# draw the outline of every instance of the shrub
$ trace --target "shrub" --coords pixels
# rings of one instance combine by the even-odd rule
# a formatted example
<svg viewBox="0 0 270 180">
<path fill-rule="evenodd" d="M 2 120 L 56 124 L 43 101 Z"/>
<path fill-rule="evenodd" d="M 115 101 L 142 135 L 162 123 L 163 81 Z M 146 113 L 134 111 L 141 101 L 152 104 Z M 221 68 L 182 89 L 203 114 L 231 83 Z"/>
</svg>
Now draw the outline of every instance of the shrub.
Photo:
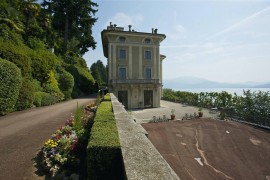
<svg viewBox="0 0 270 180">
<path fill-rule="evenodd" d="M 58 86 L 58 83 L 55 77 L 55 76 L 54 72 L 51 71 L 48 75 L 48 79 L 46 83 L 44 88 L 45 92 L 49 93 L 50 94 L 56 98 L 57 102 L 58 102 L 64 99 L 64 95 L 61 91 Z"/>
<path fill-rule="evenodd" d="M 0 58 L 0 115 L 4 115 L 14 110 L 15 105 L 18 98 L 22 82 L 21 73 L 20 69 L 14 64 Z"/>
<path fill-rule="evenodd" d="M 32 64 L 32 76 L 43 84 L 46 83 L 47 78 L 48 74 L 56 68 L 57 62 L 61 61 L 60 60 L 57 56 L 44 50 L 39 50 L 35 51 L 32 51 L 31 54 L 28 55 L 31 56 Z"/>
<path fill-rule="evenodd" d="M 42 98 L 42 93 L 45 93 L 43 92 L 35 92 L 34 95 L 34 99 L 33 103 L 36 107 L 40 107 L 41 106 Z"/>
<path fill-rule="evenodd" d="M 34 99 L 34 88 L 33 84 L 29 79 L 25 78 L 24 77 L 23 82 L 20 91 L 18 99 L 16 105 L 16 109 L 19 110 L 23 110 L 32 107 Z"/>
<path fill-rule="evenodd" d="M 23 45 L 17 46 L 19 45 L 15 45 L 9 42 L 2 42 L 4 43 L 0 43 L 0 58 L 2 58 L 14 63 L 15 64 L 21 69 L 21 73 L 25 78 L 25 76 L 29 77 L 31 73 L 31 60 L 28 54 L 32 50 L 27 47 Z"/>
<path fill-rule="evenodd" d="M 101 103 L 97 110 L 95 120 L 94 118 L 94 123 L 92 127 L 90 140 L 87 149 L 87 157 L 88 173 L 89 179 L 123 179 L 123 173 L 122 162 L 121 149 L 116 124 L 112 110 L 112 106 L 110 101 L 106 101 Z"/>
<path fill-rule="evenodd" d="M 51 94 L 43 92 L 41 94 L 41 106 L 46 106 L 54 104 L 58 101 L 56 97 L 51 95 Z"/>
<path fill-rule="evenodd" d="M 106 94 L 103 99 L 103 101 L 111 101 L 111 99 L 110 94 Z"/>
<path fill-rule="evenodd" d="M 74 84 L 74 79 L 72 75 L 66 71 L 64 70 L 62 70 L 58 75 L 58 79 L 59 87 L 63 93 L 64 93 L 65 97 L 66 100 L 71 99 L 71 94 L 73 90 Z"/>
<path fill-rule="evenodd" d="M 67 71 L 72 74 L 73 78 L 74 76 L 75 86 L 83 92 L 87 94 L 91 93 L 95 91 L 95 85 L 94 87 L 95 81 L 90 72 L 88 68 L 81 67 L 72 65 L 70 65 L 67 67 Z"/>
</svg>

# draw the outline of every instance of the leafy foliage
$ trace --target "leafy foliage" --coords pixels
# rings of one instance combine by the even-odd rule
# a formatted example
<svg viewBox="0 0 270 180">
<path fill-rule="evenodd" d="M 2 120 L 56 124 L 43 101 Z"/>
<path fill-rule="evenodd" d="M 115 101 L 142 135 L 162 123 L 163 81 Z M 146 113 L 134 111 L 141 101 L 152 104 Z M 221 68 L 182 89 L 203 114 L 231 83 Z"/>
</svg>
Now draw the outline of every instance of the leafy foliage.
<svg viewBox="0 0 270 180">
<path fill-rule="evenodd" d="M 21 73 L 19 68 L 14 64 L 0 58 L 0 115 L 4 115 L 14 110 L 15 105 L 17 101 L 22 82 Z"/>
<path fill-rule="evenodd" d="M 92 27 L 97 19 L 93 17 L 97 10 L 92 9 L 98 5 L 90 0 L 75 0 L 71 1 L 63 0 L 44 0 L 42 4 L 43 8 L 51 17 L 52 21 L 51 23 L 54 30 L 58 32 L 59 37 L 61 37 L 63 46 L 58 46 L 62 48 L 58 50 L 63 53 L 67 53 L 68 44 L 74 44 L 75 41 L 78 42 L 76 46 L 71 47 L 78 49 L 81 55 L 88 51 L 88 48 L 95 48 L 95 42 L 92 36 Z"/>
<path fill-rule="evenodd" d="M 34 104 L 36 106 L 49 105 L 64 100 L 84 94 L 90 93 L 95 91 L 94 86 L 95 81 L 90 72 L 85 61 L 81 56 L 91 48 L 95 48 L 95 42 L 92 36 L 92 27 L 96 21 L 94 14 L 97 10 L 93 9 L 98 5 L 90 0 L 76 0 L 72 1 L 64 0 L 44 0 L 43 7 L 34 0 L 1 0 L 0 5 L 0 57 L 15 64 L 20 70 L 21 75 L 17 77 L 22 77 L 24 82 L 19 93 L 19 98 L 15 107 L 20 110 L 30 107 Z M 9 107 L 6 112 L 12 111 Z M 4 93 L 7 90 L 3 90 L 0 94 Z"/>
<path fill-rule="evenodd" d="M 21 69 L 22 76 L 30 77 L 31 71 L 31 59 L 28 55 L 29 48 L 25 47 L 27 46 L 22 46 L 16 45 L 10 42 L 2 42 L 4 43 L 0 43 L 0 57 L 14 63 L 15 64 Z"/>
<path fill-rule="evenodd" d="M 71 95 L 73 90 L 74 84 L 74 79 L 72 75 L 68 72 L 64 70 L 61 70 L 61 72 L 59 72 L 58 77 L 59 88 L 60 88 L 64 95 L 66 100 L 71 99 Z"/>
<path fill-rule="evenodd" d="M 50 94 L 56 98 L 58 102 L 59 101 L 60 101 L 64 99 L 64 95 L 61 91 L 58 86 L 58 83 L 55 77 L 55 74 L 52 70 L 48 75 L 48 79 L 46 83 L 45 84 L 44 88 L 45 92 L 49 93 Z"/>
<path fill-rule="evenodd" d="M 184 104 L 203 107 L 207 108 L 211 108 L 215 107 L 222 111 L 222 116 L 235 117 L 244 121 L 256 124 L 270 127 L 270 96 L 269 92 L 260 92 L 262 91 L 256 92 L 244 91 L 243 96 L 232 95 L 224 91 L 220 93 L 214 92 L 206 93 L 208 92 L 195 93 L 178 91 L 174 91 L 170 89 L 163 89 L 163 99 L 166 100 L 183 103 Z"/>
<path fill-rule="evenodd" d="M 107 72 L 107 68 L 104 66 L 102 61 L 100 60 L 99 60 L 91 65 L 90 70 L 92 75 L 95 79 L 98 84 L 99 87 L 103 85 L 106 85 L 108 80 Z"/>
<path fill-rule="evenodd" d="M 23 110 L 32 107 L 34 99 L 34 88 L 33 84 L 30 79 L 24 78 L 23 81 L 20 91 L 18 99 L 16 105 L 16 109 L 19 110 Z"/>
<path fill-rule="evenodd" d="M 87 156 L 88 166 L 88 175 L 90 179 L 122 179 L 121 174 L 122 170 L 121 163 L 121 151 L 119 139 L 116 124 L 112 110 L 112 105 L 110 101 L 104 101 L 98 107 L 92 128 L 90 140 L 87 148 L 88 158 Z"/>
</svg>

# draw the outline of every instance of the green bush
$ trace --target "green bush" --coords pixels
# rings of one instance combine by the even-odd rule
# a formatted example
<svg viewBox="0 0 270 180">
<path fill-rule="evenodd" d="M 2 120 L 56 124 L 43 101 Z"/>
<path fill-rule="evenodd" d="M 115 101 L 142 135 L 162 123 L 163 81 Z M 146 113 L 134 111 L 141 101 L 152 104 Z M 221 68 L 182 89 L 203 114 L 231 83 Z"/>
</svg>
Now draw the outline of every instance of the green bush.
<svg viewBox="0 0 270 180">
<path fill-rule="evenodd" d="M 111 98 L 109 93 L 105 95 L 103 99 L 103 101 L 111 101 Z"/>
<path fill-rule="evenodd" d="M 48 75 L 48 79 L 46 83 L 44 88 L 45 92 L 49 93 L 50 94 L 56 98 L 57 102 L 62 101 L 64 99 L 64 95 L 61 91 L 58 86 L 58 83 L 55 77 L 55 75 L 53 71 L 51 71 Z"/>
<path fill-rule="evenodd" d="M 4 115 L 8 113 L 9 112 L 13 111 L 18 98 L 22 82 L 21 73 L 20 69 L 14 64 L 8 61 L 4 60 L 0 58 L 0 115 Z"/>
<path fill-rule="evenodd" d="M 54 104 L 58 101 L 56 97 L 51 95 L 51 94 L 43 92 L 41 94 L 41 106 L 46 106 Z"/>
<path fill-rule="evenodd" d="M 32 63 L 32 76 L 43 84 L 46 83 L 47 77 L 50 72 L 55 70 L 57 63 L 58 63 L 62 60 L 55 55 L 44 50 L 36 50 L 38 51 L 33 51 L 28 55 L 31 57 Z"/>
<path fill-rule="evenodd" d="M 84 93 L 88 94 L 94 92 L 95 90 L 95 85 L 94 87 L 95 81 L 90 72 L 88 68 L 81 67 L 72 65 L 70 65 L 67 67 L 67 71 L 74 77 L 75 85 L 78 89 L 79 89 Z"/>
<path fill-rule="evenodd" d="M 23 110 L 32 107 L 34 99 L 34 88 L 33 84 L 30 79 L 24 78 L 23 81 L 20 91 L 18 99 L 16 105 L 16 109 L 19 110 Z"/>
<path fill-rule="evenodd" d="M 66 100 L 71 99 L 71 95 L 73 90 L 74 84 L 74 79 L 72 75 L 66 71 L 64 70 L 62 70 L 58 75 L 58 81 L 60 90 L 64 93 L 65 97 Z"/>
<path fill-rule="evenodd" d="M 87 149 L 87 163 L 88 173 L 89 179 L 123 179 L 123 173 L 122 160 L 121 149 L 115 120 L 114 115 L 112 111 L 112 106 L 110 101 L 103 101 L 99 106 L 97 110 L 95 120 L 94 118 L 94 123 L 91 130 L 91 135 L 89 143 Z"/>
<path fill-rule="evenodd" d="M 53 96 L 48 93 L 44 92 L 35 92 L 34 95 L 34 99 L 33 103 L 36 107 L 45 106 L 51 105 L 56 103 L 57 101 L 56 97 Z"/>
<path fill-rule="evenodd" d="M 43 92 L 35 92 L 34 95 L 34 99 L 33 103 L 36 107 L 40 107 L 41 106 L 42 98 L 42 93 L 45 93 Z"/>
<path fill-rule="evenodd" d="M 23 77 L 30 77 L 32 69 L 31 68 L 31 60 L 29 56 L 28 57 L 28 53 L 30 53 L 31 49 L 23 45 L 18 46 L 9 42 L 2 42 L 4 43 L 0 43 L 0 58 L 2 58 L 14 63 L 15 64 L 21 69 L 21 73 Z"/>
</svg>

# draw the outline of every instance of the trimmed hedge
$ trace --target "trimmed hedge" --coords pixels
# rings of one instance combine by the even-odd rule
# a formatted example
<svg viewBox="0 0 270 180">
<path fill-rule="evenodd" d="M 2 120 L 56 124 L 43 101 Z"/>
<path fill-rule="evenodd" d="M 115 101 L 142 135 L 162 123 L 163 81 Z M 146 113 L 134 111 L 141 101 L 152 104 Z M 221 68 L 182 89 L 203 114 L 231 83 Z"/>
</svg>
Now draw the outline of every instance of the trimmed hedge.
<svg viewBox="0 0 270 180">
<path fill-rule="evenodd" d="M 33 104 L 38 107 L 42 106 L 46 106 L 55 104 L 57 102 L 57 98 L 53 96 L 48 93 L 44 92 L 35 92 L 34 95 L 34 100 Z"/>
<path fill-rule="evenodd" d="M 0 43 L 0 58 L 2 58 L 9 61 L 14 63 L 15 64 L 20 68 L 22 76 L 25 77 L 30 77 L 31 71 L 32 71 L 31 66 L 31 59 L 28 54 L 30 51 L 31 53 L 31 49 L 25 46 L 21 45 L 21 46 L 13 44 L 14 43 L 8 42 L 2 42 L 4 43 Z"/>
<path fill-rule="evenodd" d="M 14 64 L 10 62 L 0 58 L 0 115 L 4 115 L 14 110 L 14 108 L 18 98 L 20 89 L 22 84 L 21 72 L 19 68 Z"/>
<path fill-rule="evenodd" d="M 109 94 L 106 94 L 103 99 L 103 101 L 111 101 L 111 98 Z"/>
<path fill-rule="evenodd" d="M 32 107 L 34 99 L 34 93 L 35 91 L 34 86 L 31 80 L 24 78 L 23 81 L 20 91 L 18 99 L 16 105 L 16 109 L 19 110 L 23 110 Z"/>
<path fill-rule="evenodd" d="M 114 115 L 112 111 L 112 105 L 110 101 L 103 101 L 99 106 L 97 110 L 95 120 L 94 118 L 94 123 L 91 130 L 91 135 L 89 143 L 87 149 L 87 163 L 88 175 L 89 179 L 123 179 L 123 171 L 121 150 L 118 133 L 115 120 Z"/>
</svg>

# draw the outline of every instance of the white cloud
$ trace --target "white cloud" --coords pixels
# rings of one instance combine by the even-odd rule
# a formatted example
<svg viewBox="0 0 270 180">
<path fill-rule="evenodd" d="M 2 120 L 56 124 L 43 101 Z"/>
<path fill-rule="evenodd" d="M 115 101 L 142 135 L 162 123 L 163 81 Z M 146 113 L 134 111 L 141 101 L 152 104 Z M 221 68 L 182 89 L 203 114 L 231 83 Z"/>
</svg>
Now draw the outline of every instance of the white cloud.
<svg viewBox="0 0 270 180">
<path fill-rule="evenodd" d="M 130 15 L 120 12 L 116 14 L 111 18 L 107 21 L 105 27 L 107 27 L 110 23 L 111 21 L 114 25 L 115 24 L 118 26 L 127 28 L 129 26 L 127 25 L 132 25 L 133 29 L 135 26 L 135 28 L 141 25 L 144 19 L 143 15 L 141 14 Z"/>
</svg>

